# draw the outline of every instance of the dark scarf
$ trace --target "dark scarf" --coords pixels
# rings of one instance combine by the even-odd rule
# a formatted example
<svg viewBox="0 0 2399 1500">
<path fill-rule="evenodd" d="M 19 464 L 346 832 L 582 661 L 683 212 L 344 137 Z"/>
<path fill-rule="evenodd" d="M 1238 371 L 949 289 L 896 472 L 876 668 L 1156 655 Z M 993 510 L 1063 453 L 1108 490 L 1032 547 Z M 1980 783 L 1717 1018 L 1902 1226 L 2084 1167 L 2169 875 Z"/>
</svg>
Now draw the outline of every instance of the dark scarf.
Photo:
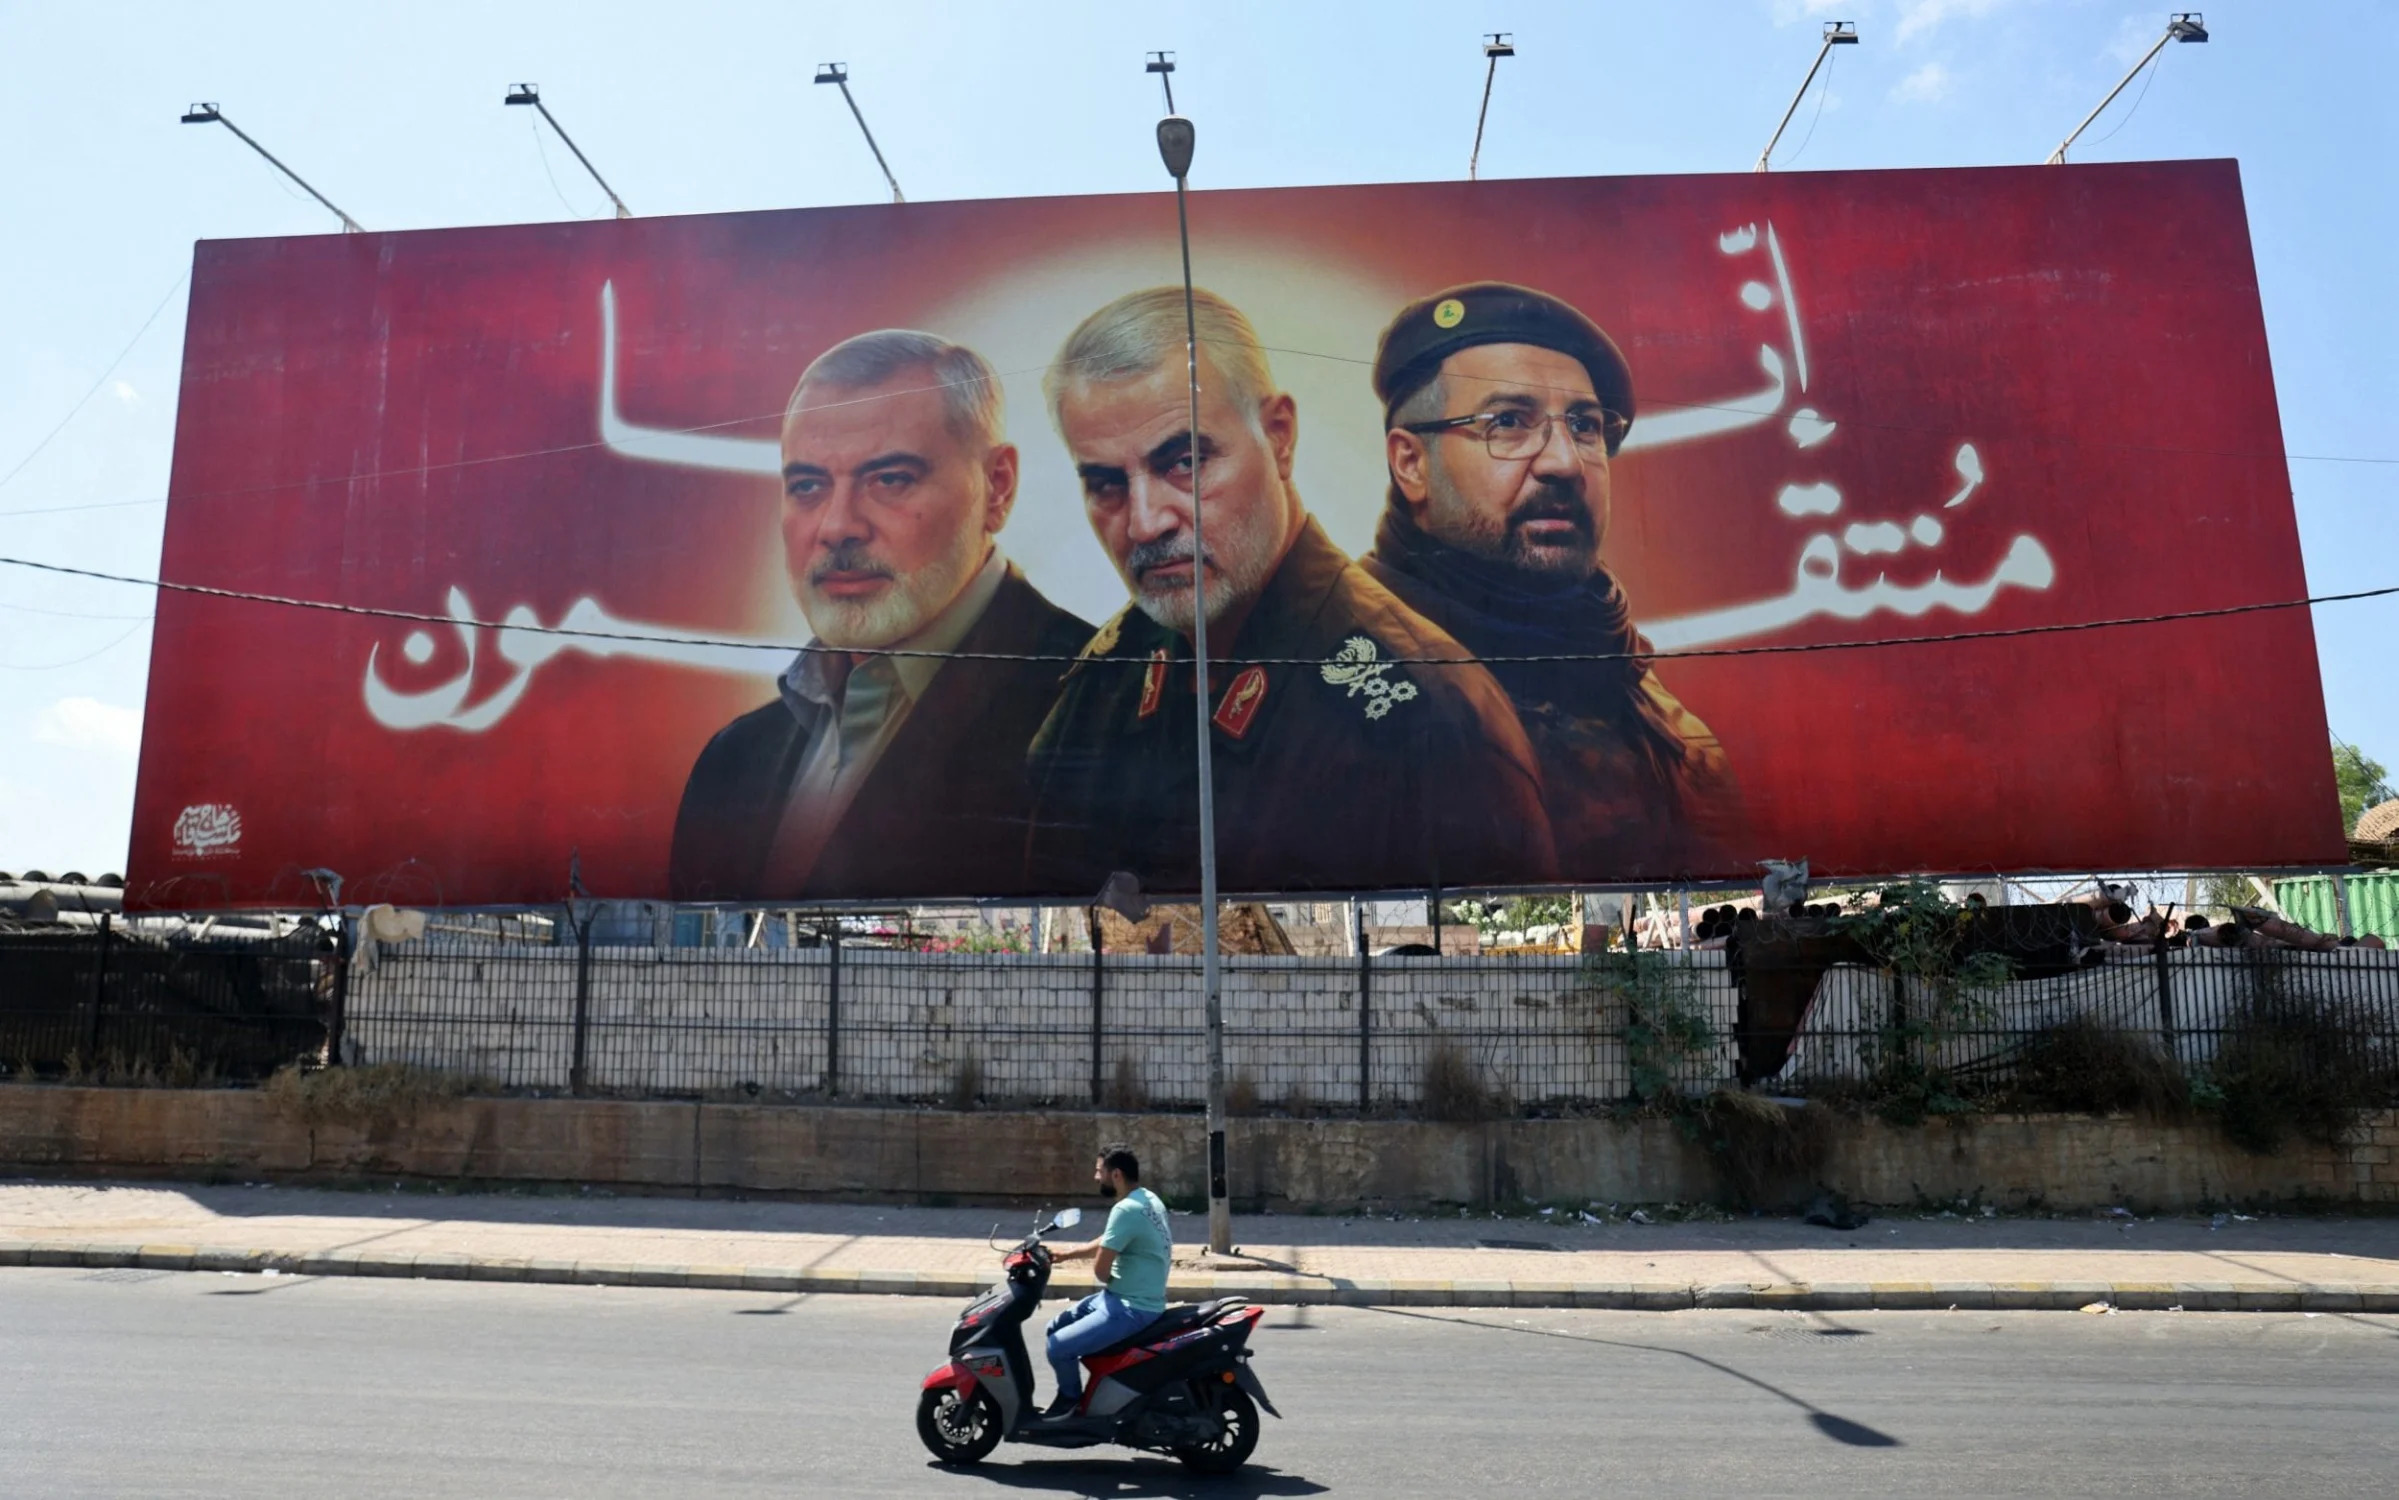
<svg viewBox="0 0 2399 1500">
<path fill-rule="evenodd" d="M 1547 701 L 1573 712 L 1599 712 L 1618 719 L 1631 710 L 1650 647 L 1631 622 L 1628 597 L 1604 567 L 1582 582 L 1556 583 L 1498 561 L 1475 556 L 1426 535 L 1399 506 L 1389 506 L 1379 524 L 1373 555 L 1391 570 L 1419 583 L 1440 601 L 1433 620 L 1481 658 L 1573 654 L 1620 655 L 1617 660 L 1537 663 L 1494 662 L 1488 668 L 1518 701 Z"/>
</svg>

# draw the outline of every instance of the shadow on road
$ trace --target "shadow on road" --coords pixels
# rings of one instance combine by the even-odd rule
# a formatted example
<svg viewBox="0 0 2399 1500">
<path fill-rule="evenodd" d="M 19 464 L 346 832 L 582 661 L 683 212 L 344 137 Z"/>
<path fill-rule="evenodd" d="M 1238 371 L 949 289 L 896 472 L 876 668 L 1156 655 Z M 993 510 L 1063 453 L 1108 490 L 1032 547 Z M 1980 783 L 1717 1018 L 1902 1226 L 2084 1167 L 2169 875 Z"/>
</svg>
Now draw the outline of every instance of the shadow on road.
<svg viewBox="0 0 2399 1500">
<path fill-rule="evenodd" d="M 936 1463 L 926 1466 L 936 1474 L 952 1474 L 975 1483 L 1109 1500 L 1144 1500 L 1188 1497 L 1192 1500 L 1248 1500 L 1252 1497 L 1302 1496 L 1329 1493 L 1328 1486 L 1271 1469 L 1251 1466 L 1234 1475 L 1219 1477 L 1198 1476 L 1176 1464 L 1140 1459 L 1089 1459 L 1085 1460 L 1038 1460 L 1016 1464 L 984 1465 L 968 1470 L 948 1469 Z"/>
<path fill-rule="evenodd" d="M 1892 1448 L 1904 1446 L 1900 1439 L 1861 1423 L 1825 1411 L 1801 1397 L 1725 1363 L 1685 1349 L 1523 1326 L 1513 1326 L 1387 1307 L 1367 1309 L 1390 1316 L 1454 1324 L 1499 1332 L 1566 1340 L 1634 1351 L 1665 1354 L 1687 1359 L 1763 1391 L 1806 1412 L 1811 1423 L 1826 1436 L 1849 1447 Z"/>
</svg>

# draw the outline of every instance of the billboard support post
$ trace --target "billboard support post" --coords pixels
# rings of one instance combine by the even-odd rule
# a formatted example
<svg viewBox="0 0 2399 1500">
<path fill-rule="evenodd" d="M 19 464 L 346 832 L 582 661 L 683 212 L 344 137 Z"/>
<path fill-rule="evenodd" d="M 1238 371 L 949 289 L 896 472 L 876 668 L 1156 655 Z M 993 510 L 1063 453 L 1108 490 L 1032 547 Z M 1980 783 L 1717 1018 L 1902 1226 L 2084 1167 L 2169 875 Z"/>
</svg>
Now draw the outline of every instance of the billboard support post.
<svg viewBox="0 0 2399 1500">
<path fill-rule="evenodd" d="M 1096 908 L 1086 908 L 1086 918 L 1092 952 L 1090 1036 L 1090 1093 L 1092 1106 L 1099 1109 L 1105 1098 L 1103 1012 L 1104 998 L 1104 943 Z"/>
<path fill-rule="evenodd" d="M 839 1049 L 841 996 L 841 955 L 840 932 L 837 917 L 835 926 L 828 939 L 828 999 L 826 1017 L 824 1090 L 828 1097 L 837 1097 L 839 1093 L 840 1063 Z"/>
<path fill-rule="evenodd" d="M 1226 1111 L 1212 755 L 1211 681 L 1205 593 L 1207 551 L 1204 539 L 1195 302 L 1188 231 L 1187 176 L 1195 143 L 1195 131 L 1189 120 L 1171 114 L 1159 122 L 1156 133 L 1161 156 L 1175 182 L 1186 313 L 1189 416 L 1188 440 L 1192 479 L 1192 567 L 1195 718 L 1201 881 L 1202 963 L 1206 1029 L 1209 1232 L 1211 1252 L 1226 1255 L 1232 1248 L 1227 1178 Z"/>
<path fill-rule="evenodd" d="M 1362 1116 L 1369 1111 L 1371 1100 L 1371 958 L 1365 932 L 1362 906 L 1353 900 L 1352 911 L 1358 966 L 1358 1106 Z"/>
</svg>

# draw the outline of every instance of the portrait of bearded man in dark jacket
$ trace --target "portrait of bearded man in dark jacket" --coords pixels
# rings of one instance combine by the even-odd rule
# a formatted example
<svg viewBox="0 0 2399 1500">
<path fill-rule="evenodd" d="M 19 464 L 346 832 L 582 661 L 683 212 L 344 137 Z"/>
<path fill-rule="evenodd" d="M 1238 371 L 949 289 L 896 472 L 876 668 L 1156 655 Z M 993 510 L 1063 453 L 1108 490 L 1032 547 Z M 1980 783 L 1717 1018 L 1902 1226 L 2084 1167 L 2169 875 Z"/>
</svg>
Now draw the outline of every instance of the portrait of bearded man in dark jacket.
<svg viewBox="0 0 2399 1500">
<path fill-rule="evenodd" d="M 1719 741 L 1659 680 L 1623 589 L 1602 562 L 1612 493 L 1610 468 L 1636 410 L 1629 367 L 1608 334 L 1568 303 L 1524 287 L 1487 281 L 1449 288 L 1408 305 L 1383 333 L 1373 375 L 1385 408 L 1391 488 L 1373 549 L 1361 562 L 1377 581 L 1480 658 L 1512 699 L 1540 764 L 1561 878 L 1591 880 L 1721 873 L 1739 820 L 1737 791 Z"/>
</svg>

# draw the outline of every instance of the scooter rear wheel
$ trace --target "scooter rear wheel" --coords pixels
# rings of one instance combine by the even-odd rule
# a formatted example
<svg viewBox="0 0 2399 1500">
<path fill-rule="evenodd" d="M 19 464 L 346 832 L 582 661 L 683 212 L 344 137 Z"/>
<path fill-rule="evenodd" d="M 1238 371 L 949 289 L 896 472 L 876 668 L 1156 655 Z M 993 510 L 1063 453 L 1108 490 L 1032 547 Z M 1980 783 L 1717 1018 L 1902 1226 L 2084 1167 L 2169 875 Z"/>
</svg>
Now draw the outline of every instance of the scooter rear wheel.
<svg viewBox="0 0 2399 1500">
<path fill-rule="evenodd" d="M 996 1399 L 980 1386 L 968 1394 L 949 1387 L 924 1391 L 917 1414 L 917 1428 L 921 1441 L 940 1463 L 967 1467 L 983 1460 L 1001 1441 L 1003 1418 Z"/>
<path fill-rule="evenodd" d="M 1214 1399 L 1215 1409 L 1223 1423 L 1216 1437 L 1207 1443 L 1182 1446 L 1173 1450 L 1174 1456 L 1188 1468 L 1206 1474 L 1230 1474 L 1240 1469 L 1253 1453 L 1260 1434 L 1260 1414 L 1250 1395 L 1236 1387 L 1218 1387 Z M 1198 1388 L 1206 1392 L 1206 1384 Z"/>
</svg>

